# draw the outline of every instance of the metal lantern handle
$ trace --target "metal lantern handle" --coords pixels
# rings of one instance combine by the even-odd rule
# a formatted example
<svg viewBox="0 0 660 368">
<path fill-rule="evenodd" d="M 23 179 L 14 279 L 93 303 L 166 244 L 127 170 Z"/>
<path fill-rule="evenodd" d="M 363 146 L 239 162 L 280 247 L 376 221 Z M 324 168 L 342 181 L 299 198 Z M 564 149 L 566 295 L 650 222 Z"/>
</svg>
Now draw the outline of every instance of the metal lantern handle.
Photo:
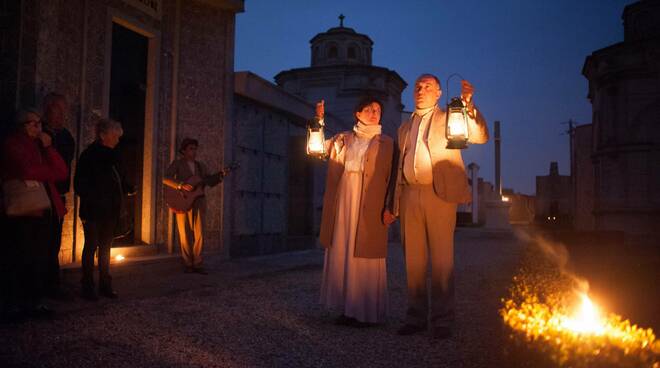
<svg viewBox="0 0 660 368">
<path fill-rule="evenodd" d="M 446 99 L 445 107 L 446 106 L 448 106 L 449 102 L 450 91 L 449 90 L 449 81 L 454 77 L 460 77 L 462 81 L 463 80 L 466 80 L 458 73 L 453 73 L 447 78 L 446 83 L 446 87 L 447 91 L 445 99 Z"/>
</svg>

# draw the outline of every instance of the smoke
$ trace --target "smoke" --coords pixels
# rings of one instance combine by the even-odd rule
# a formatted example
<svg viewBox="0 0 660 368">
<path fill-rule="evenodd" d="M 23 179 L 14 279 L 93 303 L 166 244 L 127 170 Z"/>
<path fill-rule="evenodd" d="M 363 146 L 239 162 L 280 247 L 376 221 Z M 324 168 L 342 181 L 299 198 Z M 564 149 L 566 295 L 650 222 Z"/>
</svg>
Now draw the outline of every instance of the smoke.
<svg viewBox="0 0 660 368">
<path fill-rule="evenodd" d="M 545 258 L 547 260 L 557 266 L 562 275 L 566 276 L 574 281 L 579 291 L 583 293 L 587 293 L 589 289 L 589 282 L 585 279 L 578 276 L 573 272 L 568 269 L 569 261 L 570 258 L 569 253 L 565 245 L 559 242 L 552 241 L 538 234 L 532 235 L 520 230 L 516 230 L 514 233 L 518 239 L 536 247 Z"/>
</svg>

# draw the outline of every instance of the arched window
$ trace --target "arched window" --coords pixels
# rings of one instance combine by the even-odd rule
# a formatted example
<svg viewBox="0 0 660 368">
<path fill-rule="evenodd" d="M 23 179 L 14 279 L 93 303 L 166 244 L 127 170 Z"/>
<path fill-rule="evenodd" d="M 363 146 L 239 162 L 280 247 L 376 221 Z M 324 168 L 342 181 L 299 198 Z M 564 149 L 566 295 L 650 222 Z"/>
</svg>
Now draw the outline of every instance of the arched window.
<svg viewBox="0 0 660 368">
<path fill-rule="evenodd" d="M 347 53 L 347 57 L 350 59 L 356 59 L 357 56 L 356 49 L 354 46 L 350 46 L 348 49 Z"/>
<path fill-rule="evenodd" d="M 338 50 L 336 46 L 335 45 L 331 45 L 328 49 L 328 58 L 333 59 L 338 57 Z"/>
</svg>

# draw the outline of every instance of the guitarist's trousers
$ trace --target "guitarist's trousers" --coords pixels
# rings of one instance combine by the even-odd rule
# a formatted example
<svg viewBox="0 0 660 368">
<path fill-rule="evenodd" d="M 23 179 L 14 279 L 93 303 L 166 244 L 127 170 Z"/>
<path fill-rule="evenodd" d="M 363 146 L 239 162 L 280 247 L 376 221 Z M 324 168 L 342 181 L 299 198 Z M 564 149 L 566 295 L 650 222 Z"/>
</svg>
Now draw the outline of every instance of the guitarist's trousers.
<svg viewBox="0 0 660 368">
<path fill-rule="evenodd" d="M 203 231 L 203 222 L 204 206 L 196 203 L 191 209 L 184 213 L 176 213 L 176 219 L 181 249 L 181 253 L 185 267 L 201 267 L 202 263 Z"/>
</svg>

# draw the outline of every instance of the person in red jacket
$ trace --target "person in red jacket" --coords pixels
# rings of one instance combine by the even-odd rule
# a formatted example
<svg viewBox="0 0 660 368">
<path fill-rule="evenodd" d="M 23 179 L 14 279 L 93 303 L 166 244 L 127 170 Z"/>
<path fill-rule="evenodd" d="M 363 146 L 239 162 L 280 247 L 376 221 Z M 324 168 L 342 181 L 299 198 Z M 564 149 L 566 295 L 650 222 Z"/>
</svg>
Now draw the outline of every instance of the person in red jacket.
<svg viewBox="0 0 660 368">
<path fill-rule="evenodd" d="M 50 200 L 50 208 L 18 216 L 7 215 L 7 222 L 10 240 L 4 254 L 12 262 L 9 268 L 10 286 L 9 299 L 18 312 L 31 317 L 49 316 L 53 312 L 42 304 L 44 274 L 47 260 L 49 233 L 53 217 L 58 218 L 64 217 L 66 210 L 54 183 L 66 179 L 68 172 L 67 165 L 52 145 L 51 137 L 41 130 L 41 116 L 34 110 L 23 110 L 17 115 L 15 132 L 6 139 L 2 147 L 2 179 L 5 184 L 12 180 L 20 180 L 28 184 L 43 185 Z M 52 216 L 52 211 L 57 216 Z"/>
</svg>

